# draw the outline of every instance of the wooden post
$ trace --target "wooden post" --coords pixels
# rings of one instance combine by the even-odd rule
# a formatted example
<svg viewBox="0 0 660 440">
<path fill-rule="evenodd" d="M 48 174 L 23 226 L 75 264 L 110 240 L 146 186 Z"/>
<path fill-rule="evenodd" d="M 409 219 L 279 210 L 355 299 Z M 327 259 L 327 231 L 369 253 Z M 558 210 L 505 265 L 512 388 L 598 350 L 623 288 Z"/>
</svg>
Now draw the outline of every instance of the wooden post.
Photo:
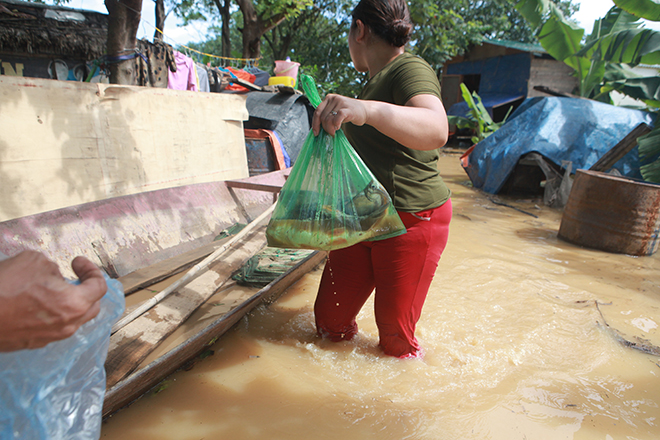
<svg viewBox="0 0 660 440">
<path fill-rule="evenodd" d="M 601 157 L 589 170 L 592 171 L 606 172 L 617 162 L 637 145 L 637 139 L 651 131 L 651 128 L 645 123 L 641 123 L 610 150 Z"/>
</svg>

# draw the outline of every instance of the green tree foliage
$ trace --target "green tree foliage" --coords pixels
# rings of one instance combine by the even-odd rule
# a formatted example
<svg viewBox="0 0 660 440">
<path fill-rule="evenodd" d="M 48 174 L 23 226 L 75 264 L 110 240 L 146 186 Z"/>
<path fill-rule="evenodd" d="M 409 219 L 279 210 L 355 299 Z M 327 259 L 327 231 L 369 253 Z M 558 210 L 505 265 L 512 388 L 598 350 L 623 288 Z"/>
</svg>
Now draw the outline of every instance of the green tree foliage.
<svg viewBox="0 0 660 440">
<path fill-rule="evenodd" d="M 484 38 L 493 38 L 528 43 L 536 42 L 535 29 L 531 27 L 515 7 L 517 0 L 421 0 L 409 3 L 412 18 L 415 25 L 414 39 L 412 43 L 413 51 L 424 58 L 439 71 L 444 62 L 456 55 L 465 52 L 471 45 L 480 43 Z M 567 16 L 571 16 L 578 8 L 570 0 L 562 0 L 557 7 Z"/>
<path fill-rule="evenodd" d="M 420 0 L 409 2 L 412 20 L 414 24 L 413 38 L 408 49 L 426 59 L 439 74 L 445 61 L 468 49 L 470 45 L 480 43 L 484 37 L 506 39 L 523 42 L 535 41 L 534 31 L 514 7 L 516 0 Z M 267 65 L 272 65 L 273 60 L 288 56 L 297 61 L 315 77 L 324 93 L 332 92 L 355 97 L 364 80 L 364 75 L 355 72 L 351 65 L 347 45 L 347 37 L 350 24 L 350 13 L 355 4 L 356 0 L 317 0 L 313 7 L 307 9 L 295 18 L 289 19 L 264 36 L 267 42 L 268 49 L 264 49 L 264 60 Z M 569 16 L 577 9 L 570 0 L 563 0 L 559 8 Z"/>
<path fill-rule="evenodd" d="M 301 71 L 314 77 L 323 94 L 332 93 L 340 93 L 347 96 L 356 96 L 362 85 L 365 76 L 352 67 L 347 41 L 350 22 L 350 12 L 355 2 L 348 0 L 317 0 L 314 6 L 306 10 L 295 18 L 288 20 L 264 36 L 267 43 L 264 46 L 264 61 L 271 67 L 276 59 L 285 59 L 288 55 L 293 60 L 301 63 Z"/>
<path fill-rule="evenodd" d="M 242 47 L 240 44 L 242 36 L 238 29 L 234 26 L 229 26 L 227 37 L 229 44 L 223 42 L 223 30 L 224 22 L 219 25 L 213 25 L 208 28 L 207 40 L 199 43 L 188 43 L 187 46 L 206 54 L 216 55 L 214 57 L 208 56 L 204 56 L 202 60 L 204 64 L 209 63 L 213 66 L 217 66 L 232 65 L 238 68 L 242 67 L 244 63 L 236 62 L 234 63 L 223 59 L 228 58 L 238 59 L 242 58 Z M 231 23 L 242 22 L 242 14 L 240 10 L 236 10 L 231 13 L 230 19 Z"/>
<path fill-rule="evenodd" d="M 234 0 L 241 12 L 242 22 L 233 21 L 232 26 L 241 33 L 242 58 L 261 58 L 261 43 L 263 35 L 279 25 L 288 18 L 295 17 L 313 4 L 313 0 Z M 224 0 L 182 0 L 174 12 L 183 19 L 185 23 L 195 20 L 205 20 L 215 24 L 227 19 Z M 217 38 L 218 27 L 215 25 L 212 37 Z M 231 19 L 239 18 L 236 14 L 230 14 Z"/>
</svg>

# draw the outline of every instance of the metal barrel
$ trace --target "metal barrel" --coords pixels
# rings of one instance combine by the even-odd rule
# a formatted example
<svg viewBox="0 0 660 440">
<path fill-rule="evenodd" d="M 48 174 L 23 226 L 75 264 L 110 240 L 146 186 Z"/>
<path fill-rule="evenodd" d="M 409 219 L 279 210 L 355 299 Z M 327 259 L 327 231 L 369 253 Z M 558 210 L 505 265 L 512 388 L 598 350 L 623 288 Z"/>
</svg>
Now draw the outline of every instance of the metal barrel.
<svg viewBox="0 0 660 440">
<path fill-rule="evenodd" d="M 558 236 L 567 242 L 594 249 L 637 256 L 648 256 L 656 252 L 659 244 L 660 224 L 660 185 L 635 180 L 624 177 L 609 175 L 598 171 L 577 170 L 575 179 L 562 218 Z"/>
</svg>

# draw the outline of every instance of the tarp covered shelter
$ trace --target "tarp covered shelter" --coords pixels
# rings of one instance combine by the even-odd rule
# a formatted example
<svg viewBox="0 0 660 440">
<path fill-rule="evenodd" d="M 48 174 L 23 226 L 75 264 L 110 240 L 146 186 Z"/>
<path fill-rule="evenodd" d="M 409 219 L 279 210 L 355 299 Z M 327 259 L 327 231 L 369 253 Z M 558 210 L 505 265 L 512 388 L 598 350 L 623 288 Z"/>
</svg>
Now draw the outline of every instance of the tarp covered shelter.
<svg viewBox="0 0 660 440">
<path fill-rule="evenodd" d="M 653 125 L 654 116 L 647 112 L 620 107 L 585 99 L 556 97 L 527 99 L 510 117 L 500 129 L 476 145 L 464 162 L 464 168 L 471 180 L 474 187 L 493 194 L 500 192 L 520 158 L 535 151 L 551 162 L 560 167 L 563 161 L 571 161 L 573 170 L 589 168 L 641 123 Z M 636 147 L 614 165 L 621 174 L 633 178 L 641 178 L 638 151 Z"/>
<path fill-rule="evenodd" d="M 293 94 L 262 92 L 250 92 L 247 96 L 246 106 L 249 114 L 249 120 L 244 123 L 245 129 L 263 129 L 276 131 L 292 163 L 296 160 L 311 128 L 311 118 L 313 110 L 306 96 L 297 93 Z"/>
</svg>

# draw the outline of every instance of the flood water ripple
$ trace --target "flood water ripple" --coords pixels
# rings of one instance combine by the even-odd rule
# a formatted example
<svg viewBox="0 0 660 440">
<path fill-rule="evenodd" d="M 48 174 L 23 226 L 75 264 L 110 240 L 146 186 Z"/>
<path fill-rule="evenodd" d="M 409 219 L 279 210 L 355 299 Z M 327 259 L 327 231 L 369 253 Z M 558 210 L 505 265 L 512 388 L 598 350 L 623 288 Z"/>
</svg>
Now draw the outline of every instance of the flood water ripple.
<svg viewBox="0 0 660 440">
<path fill-rule="evenodd" d="M 315 337 L 313 303 L 321 272 L 313 270 L 270 307 L 259 307 L 213 346 L 214 353 L 190 370 L 173 374 L 164 390 L 144 397 L 103 424 L 102 439 L 234 439 L 356 439 L 477 440 L 609 439 L 654 440 L 660 438 L 660 358 L 623 346 L 613 331 L 626 338 L 642 338 L 660 347 L 660 256 L 632 257 L 581 248 L 557 239 L 562 212 L 539 205 L 539 200 L 505 200 L 510 207 L 492 203 L 487 196 L 471 188 L 455 154 L 443 157 L 439 168 L 453 192 L 454 215 L 448 247 L 443 255 L 418 327 L 418 337 L 427 352 L 424 360 L 398 360 L 381 355 L 371 299 L 358 316 L 359 333 L 352 342 L 331 343 Z"/>
</svg>

